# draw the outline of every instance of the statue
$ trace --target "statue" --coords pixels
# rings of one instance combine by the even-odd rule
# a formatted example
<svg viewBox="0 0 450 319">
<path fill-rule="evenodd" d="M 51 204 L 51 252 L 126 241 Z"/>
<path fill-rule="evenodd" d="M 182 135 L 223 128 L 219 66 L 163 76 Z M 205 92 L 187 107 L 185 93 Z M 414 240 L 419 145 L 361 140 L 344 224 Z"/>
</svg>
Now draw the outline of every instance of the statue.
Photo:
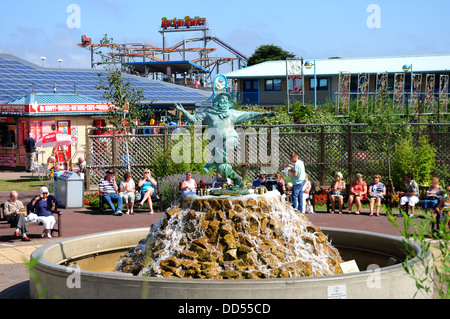
<svg viewBox="0 0 450 319">
<path fill-rule="evenodd" d="M 230 94 L 226 93 L 219 93 L 214 99 L 211 107 L 207 108 L 204 112 L 191 114 L 186 111 L 180 103 L 175 104 L 176 109 L 182 112 L 191 123 L 200 122 L 204 125 L 208 125 L 209 129 L 212 129 L 215 138 L 222 138 L 222 148 L 218 147 L 213 148 L 212 152 L 212 156 L 209 162 L 202 168 L 207 174 L 213 165 L 223 178 L 230 178 L 234 184 L 231 188 L 231 192 L 226 192 L 226 194 L 243 194 L 248 193 L 242 179 L 233 169 L 231 165 L 227 163 L 227 153 L 235 150 L 239 142 L 239 138 L 238 134 L 234 128 L 235 123 L 250 121 L 268 116 L 275 116 L 275 112 L 253 112 L 239 111 L 231 109 L 232 104 Z M 214 192 L 214 194 L 223 194 L 223 192 Z"/>
</svg>

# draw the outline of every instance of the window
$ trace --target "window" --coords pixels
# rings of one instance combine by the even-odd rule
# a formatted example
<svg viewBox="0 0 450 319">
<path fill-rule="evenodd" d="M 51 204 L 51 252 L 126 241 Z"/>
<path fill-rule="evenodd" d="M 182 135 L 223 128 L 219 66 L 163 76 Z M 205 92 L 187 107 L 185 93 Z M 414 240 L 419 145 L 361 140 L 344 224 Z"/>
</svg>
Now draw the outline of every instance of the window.
<svg viewBox="0 0 450 319">
<path fill-rule="evenodd" d="M 317 90 L 328 90 L 328 79 L 326 78 L 317 78 L 318 86 L 317 85 Z M 314 78 L 310 78 L 310 89 L 313 90 L 314 90 L 315 84 Z"/>
<path fill-rule="evenodd" d="M 281 79 L 268 79 L 270 80 L 265 80 L 265 91 L 281 91 Z"/>
</svg>

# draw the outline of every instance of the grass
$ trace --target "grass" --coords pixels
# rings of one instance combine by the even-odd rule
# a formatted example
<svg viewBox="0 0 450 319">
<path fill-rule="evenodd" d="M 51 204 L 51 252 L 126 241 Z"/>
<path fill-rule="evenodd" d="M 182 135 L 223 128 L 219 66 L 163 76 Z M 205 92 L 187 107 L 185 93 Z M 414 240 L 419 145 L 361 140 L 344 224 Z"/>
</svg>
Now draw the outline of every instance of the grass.
<svg viewBox="0 0 450 319">
<path fill-rule="evenodd" d="M 7 192 L 14 190 L 19 192 L 22 191 L 34 191 L 38 192 L 41 187 L 43 186 L 47 186 L 48 180 L 49 179 L 45 179 L 41 181 L 38 177 L 34 178 L 24 179 L 0 180 L 0 190 L 3 191 L 9 191 Z M 51 191 L 50 188 L 49 186 L 49 190 Z"/>
</svg>

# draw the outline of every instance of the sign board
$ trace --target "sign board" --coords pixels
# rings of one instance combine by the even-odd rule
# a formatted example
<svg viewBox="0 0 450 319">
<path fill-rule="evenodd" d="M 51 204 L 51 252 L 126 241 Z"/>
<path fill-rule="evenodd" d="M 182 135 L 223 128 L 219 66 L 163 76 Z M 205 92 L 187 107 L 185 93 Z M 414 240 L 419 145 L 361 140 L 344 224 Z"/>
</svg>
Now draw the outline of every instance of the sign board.
<svg viewBox="0 0 450 319">
<path fill-rule="evenodd" d="M 360 271 L 357 265 L 355 260 L 351 260 L 351 261 L 340 263 L 340 266 L 344 274 L 352 273 L 354 272 L 358 272 Z"/>
<path fill-rule="evenodd" d="M 345 285 L 328 286 L 327 289 L 327 298 L 330 299 L 346 299 L 347 297 L 346 285 L 344 284 Z"/>
<path fill-rule="evenodd" d="M 186 29 L 204 27 L 206 24 L 206 18 L 199 18 L 197 15 L 196 17 L 192 19 L 188 16 L 187 16 L 183 19 L 179 19 L 175 18 L 171 20 L 170 20 L 165 17 L 162 18 L 161 27 L 161 28 L 165 30 L 170 29 L 181 29 L 179 28 Z"/>
<path fill-rule="evenodd" d="M 0 105 L 0 112 L 21 113 L 41 113 L 64 112 L 106 112 L 112 108 L 112 104 L 48 104 L 40 105 L 36 103 L 34 104 L 26 105 L 22 105 L 6 104 Z"/>
</svg>

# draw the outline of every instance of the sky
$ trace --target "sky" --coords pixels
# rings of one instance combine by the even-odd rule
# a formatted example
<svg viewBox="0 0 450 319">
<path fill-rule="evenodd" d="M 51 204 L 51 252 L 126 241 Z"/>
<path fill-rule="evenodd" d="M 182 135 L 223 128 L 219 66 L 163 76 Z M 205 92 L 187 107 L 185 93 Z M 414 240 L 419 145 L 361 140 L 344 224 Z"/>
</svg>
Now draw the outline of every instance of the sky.
<svg viewBox="0 0 450 319">
<path fill-rule="evenodd" d="M 62 59 L 61 67 L 90 68 L 90 52 L 77 46 L 83 33 L 98 43 L 105 33 L 117 43 L 144 43 L 162 47 L 162 37 L 159 32 L 162 17 L 182 19 L 186 16 L 206 18 L 212 36 L 216 36 L 249 58 L 260 45 L 272 44 L 305 59 L 325 59 L 331 57 L 365 57 L 443 54 L 450 54 L 450 38 L 448 34 L 448 14 L 450 10 L 450 1 L 442 0 L 421 1 L 417 0 L 340 0 L 307 1 L 299 0 L 254 1 L 244 0 L 211 1 L 149 0 L 53 0 L 24 0 L 2 3 L 0 52 L 12 54 L 41 66 L 40 57 L 46 56 L 45 67 L 59 67 L 58 59 Z M 166 35 L 168 46 L 183 40 L 201 36 L 200 32 L 179 32 Z M 218 50 L 210 56 L 232 56 L 226 51 Z"/>
</svg>

